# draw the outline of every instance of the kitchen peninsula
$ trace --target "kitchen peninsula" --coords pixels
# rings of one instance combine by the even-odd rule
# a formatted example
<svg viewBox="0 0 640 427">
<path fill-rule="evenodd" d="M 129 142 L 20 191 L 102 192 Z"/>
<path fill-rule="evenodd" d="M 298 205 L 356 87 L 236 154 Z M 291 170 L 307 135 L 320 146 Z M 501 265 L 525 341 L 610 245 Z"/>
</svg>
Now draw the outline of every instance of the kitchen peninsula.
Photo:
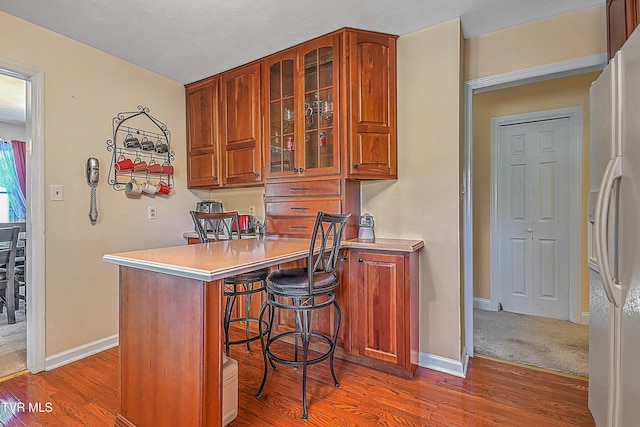
<svg viewBox="0 0 640 427">
<path fill-rule="evenodd" d="M 309 239 L 266 237 L 144 250 L 104 255 L 103 261 L 119 265 L 120 299 L 120 318 L 119 335 L 120 357 L 119 383 L 120 409 L 116 419 L 116 426 L 139 426 L 172 425 L 195 426 L 221 425 L 222 415 L 221 405 L 223 288 L 222 281 L 225 277 L 265 267 L 271 267 L 305 258 L 308 252 Z M 351 344 L 364 338 L 360 332 L 346 332 L 345 350 L 362 353 L 353 360 L 363 363 L 371 354 L 384 356 L 377 363 L 393 366 L 393 358 L 413 372 L 417 364 L 418 251 L 425 245 L 420 240 L 377 239 L 373 242 L 346 241 L 343 245 L 347 254 L 353 249 L 354 265 L 368 265 L 365 270 L 373 271 L 382 265 L 383 271 L 393 272 L 396 278 L 377 286 L 376 292 L 388 288 L 409 310 L 392 304 L 390 324 L 397 325 L 401 334 L 392 333 L 387 337 L 392 341 L 388 345 L 364 340 L 363 345 Z M 352 270 L 341 285 L 348 292 L 359 292 L 360 296 L 353 295 L 362 305 L 357 311 L 366 315 L 368 305 L 376 302 L 360 289 L 348 289 Z M 401 265 L 390 263 L 390 259 L 368 260 L 367 254 L 378 253 L 401 261 Z M 352 264 L 346 255 L 344 267 Z M 342 311 L 351 310 L 348 303 Z"/>
</svg>

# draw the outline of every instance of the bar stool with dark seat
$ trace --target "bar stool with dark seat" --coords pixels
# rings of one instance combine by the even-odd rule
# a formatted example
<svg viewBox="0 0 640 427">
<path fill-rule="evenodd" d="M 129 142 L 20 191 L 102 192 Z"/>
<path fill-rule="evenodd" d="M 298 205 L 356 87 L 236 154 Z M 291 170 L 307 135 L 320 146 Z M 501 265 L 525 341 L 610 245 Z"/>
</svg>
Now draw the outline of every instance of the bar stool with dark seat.
<svg viewBox="0 0 640 427">
<path fill-rule="evenodd" d="M 226 356 L 230 355 L 230 345 L 241 344 L 246 344 L 248 353 L 251 352 L 250 343 L 260 338 L 261 328 L 258 328 L 258 334 L 251 334 L 250 325 L 258 323 L 258 319 L 251 316 L 251 309 L 252 295 L 265 292 L 265 284 L 269 269 L 265 268 L 224 278 L 224 295 L 226 300 L 223 326 L 225 335 L 224 343 Z M 226 238 L 231 239 L 235 238 L 241 239 L 242 235 L 237 211 L 229 212 L 209 213 L 190 211 L 194 224 L 195 230 L 201 243 L 210 243 L 209 234 L 217 241 L 221 239 L 221 234 Z M 245 322 L 245 338 L 238 340 L 231 340 L 229 333 L 230 325 L 237 322 Z M 233 309 L 238 297 L 243 297 L 245 301 L 244 316 L 233 317 Z M 265 333 L 268 328 L 265 320 Z"/>
<path fill-rule="evenodd" d="M 267 296 L 261 308 L 258 325 L 262 336 L 263 318 L 268 306 L 269 310 L 268 328 L 261 341 L 264 358 L 264 375 L 256 396 L 260 397 L 266 381 L 268 369 L 267 360 L 275 368 L 274 362 L 296 367 L 302 366 L 302 404 L 303 408 L 302 419 L 308 419 L 306 390 L 307 376 L 307 366 L 329 359 L 330 372 L 335 386 L 340 387 L 334 371 L 334 356 L 341 320 L 341 310 L 335 299 L 335 290 L 339 285 L 336 270 L 342 234 L 350 214 L 335 214 L 318 212 L 311 238 L 306 267 L 277 270 L 268 275 L 266 284 Z M 333 337 L 313 331 L 313 318 L 316 311 L 331 306 L 335 309 L 336 323 Z M 272 336 L 275 309 L 293 311 L 295 320 L 295 330 L 281 332 Z M 309 346 L 312 341 L 321 345 L 320 355 L 309 358 Z M 285 342 L 290 342 L 292 337 L 294 344 L 292 352 L 284 352 L 290 347 L 279 345 Z M 299 354 L 299 345 L 302 345 L 302 359 Z"/>
</svg>

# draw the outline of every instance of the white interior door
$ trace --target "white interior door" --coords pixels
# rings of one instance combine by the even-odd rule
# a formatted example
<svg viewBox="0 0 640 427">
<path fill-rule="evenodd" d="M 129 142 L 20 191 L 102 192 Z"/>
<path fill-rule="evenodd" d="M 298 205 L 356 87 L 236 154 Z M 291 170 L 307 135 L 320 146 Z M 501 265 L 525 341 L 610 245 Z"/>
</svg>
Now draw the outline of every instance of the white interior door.
<svg viewBox="0 0 640 427">
<path fill-rule="evenodd" d="M 505 311 L 569 320 L 570 316 L 570 202 L 570 119 L 560 118 L 499 126 L 499 140 L 497 194 L 497 273 L 499 301 Z"/>
</svg>

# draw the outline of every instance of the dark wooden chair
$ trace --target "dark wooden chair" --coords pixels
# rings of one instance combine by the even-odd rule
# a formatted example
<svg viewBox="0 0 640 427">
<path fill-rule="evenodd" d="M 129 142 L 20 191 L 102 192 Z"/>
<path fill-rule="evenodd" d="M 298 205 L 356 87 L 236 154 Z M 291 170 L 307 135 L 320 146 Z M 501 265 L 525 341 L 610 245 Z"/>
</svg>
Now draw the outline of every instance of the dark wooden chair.
<svg viewBox="0 0 640 427">
<path fill-rule="evenodd" d="M 259 317 L 260 336 L 264 336 L 261 340 L 264 358 L 264 376 L 256 394 L 259 398 L 266 382 L 268 369 L 267 360 L 275 370 L 274 362 L 296 367 L 302 367 L 302 404 L 303 408 L 302 419 L 308 420 L 306 387 L 307 381 L 307 366 L 321 362 L 328 358 L 330 371 L 335 386 L 340 387 L 334 371 L 334 356 L 341 320 L 341 311 L 335 299 L 335 291 L 339 284 L 336 271 L 341 240 L 346 223 L 351 214 L 335 214 L 318 212 L 310 242 L 307 260 L 307 267 L 282 269 L 275 271 L 268 275 L 266 284 L 267 298 L 262 305 Z M 313 330 L 314 311 L 332 306 L 335 311 L 336 323 L 333 336 L 324 335 Z M 293 311 L 296 327 L 291 331 L 280 332 L 272 336 L 272 329 L 275 310 Z M 309 359 L 309 346 L 312 339 L 325 347 L 320 355 Z M 292 337 L 294 344 L 291 354 L 284 354 L 283 347 L 278 343 L 290 342 Z M 269 306 L 269 317 L 267 329 L 263 332 L 264 316 Z M 302 348 L 302 358 L 299 353 L 300 344 Z"/>
<path fill-rule="evenodd" d="M 16 304 L 15 271 L 15 262 L 18 238 L 20 231 L 20 227 L 6 227 L 0 229 L 0 312 L 4 306 L 7 310 L 7 315 L 8 323 L 12 324 L 16 322 L 15 316 Z"/>
<path fill-rule="evenodd" d="M 269 269 L 265 268 L 229 277 L 224 279 L 225 310 L 223 323 L 225 336 L 224 340 L 226 356 L 230 355 L 230 345 L 241 344 L 246 344 L 247 352 L 251 352 L 250 343 L 260 338 L 260 334 L 252 333 L 250 325 L 258 322 L 257 317 L 251 317 L 251 304 L 253 295 L 265 292 L 265 284 Z M 216 242 L 222 238 L 235 239 L 242 239 L 242 234 L 237 211 L 231 212 L 203 213 L 205 212 L 190 211 L 194 224 L 195 230 L 201 243 L 209 243 L 211 235 Z M 245 338 L 238 340 L 230 340 L 229 329 L 232 324 L 238 322 L 244 323 L 245 329 Z M 234 307 L 239 297 L 244 299 L 244 315 L 233 316 Z"/>
</svg>

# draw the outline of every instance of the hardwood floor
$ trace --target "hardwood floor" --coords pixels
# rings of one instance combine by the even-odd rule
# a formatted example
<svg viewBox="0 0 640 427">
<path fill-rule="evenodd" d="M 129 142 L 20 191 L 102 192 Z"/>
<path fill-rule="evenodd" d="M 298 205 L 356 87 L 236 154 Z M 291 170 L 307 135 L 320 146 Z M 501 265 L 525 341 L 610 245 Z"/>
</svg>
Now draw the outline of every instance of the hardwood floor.
<svg viewBox="0 0 640 427">
<path fill-rule="evenodd" d="M 270 372 L 262 397 L 257 399 L 254 395 L 262 376 L 262 359 L 258 344 L 254 343 L 252 354 L 247 354 L 243 346 L 232 346 L 231 356 L 239 362 L 239 414 L 230 426 L 529 426 L 594 426 L 593 420 L 587 408 L 587 381 L 475 357 L 470 362 L 466 379 L 418 367 L 416 378 L 409 381 L 336 359 L 335 369 L 342 387 L 336 389 L 331 382 L 326 362 L 310 367 L 308 387 L 309 421 L 301 421 L 301 372 L 279 365 L 277 371 Z M 53 370 L 34 375 L 28 373 L 0 382 L 0 426 L 113 426 L 118 406 L 117 386 L 118 350 L 114 348 Z"/>
</svg>

